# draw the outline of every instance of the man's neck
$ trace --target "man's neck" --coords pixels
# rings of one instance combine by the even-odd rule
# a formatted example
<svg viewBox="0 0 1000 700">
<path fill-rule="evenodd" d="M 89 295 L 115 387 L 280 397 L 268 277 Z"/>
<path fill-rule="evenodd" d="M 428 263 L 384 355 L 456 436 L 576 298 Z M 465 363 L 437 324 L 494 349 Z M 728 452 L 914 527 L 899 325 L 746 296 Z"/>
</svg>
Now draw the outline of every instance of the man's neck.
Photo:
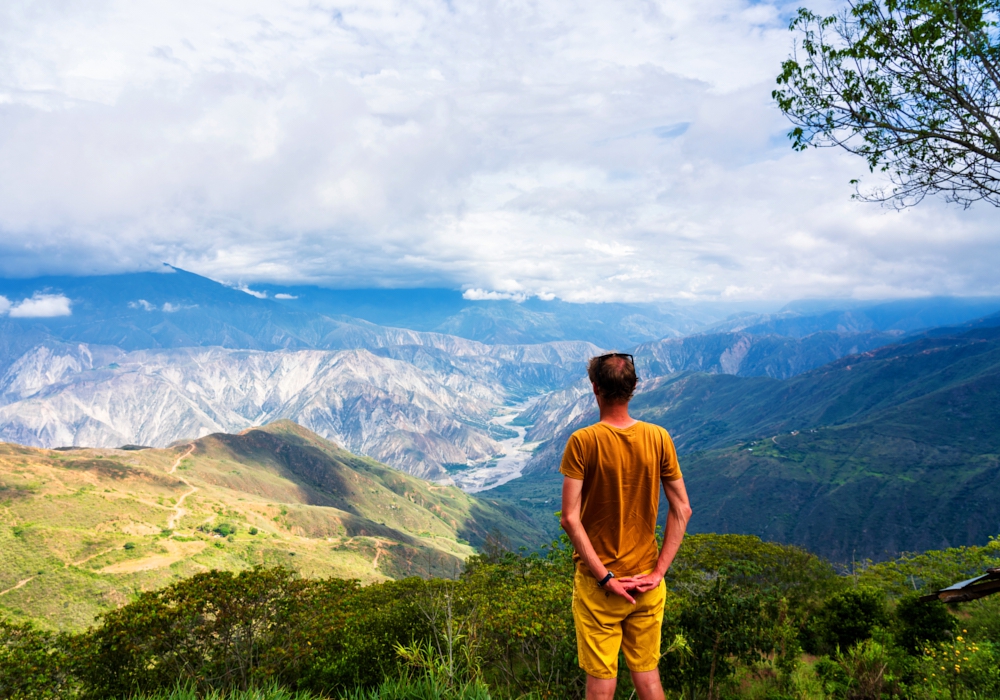
<svg viewBox="0 0 1000 700">
<path fill-rule="evenodd" d="M 637 421 L 630 416 L 628 410 L 628 403 L 619 403 L 605 404 L 599 401 L 600 417 L 600 422 L 604 423 L 616 428 L 625 429 L 634 425 Z"/>
</svg>

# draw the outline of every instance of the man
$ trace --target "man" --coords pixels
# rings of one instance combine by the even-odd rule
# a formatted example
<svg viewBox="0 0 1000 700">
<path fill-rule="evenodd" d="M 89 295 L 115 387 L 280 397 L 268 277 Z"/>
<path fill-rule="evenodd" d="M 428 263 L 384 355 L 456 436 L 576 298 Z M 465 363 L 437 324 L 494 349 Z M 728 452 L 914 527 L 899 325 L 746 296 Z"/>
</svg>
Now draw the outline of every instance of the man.
<svg viewBox="0 0 1000 700">
<path fill-rule="evenodd" d="M 623 650 L 639 700 L 664 700 L 658 669 L 665 589 L 663 579 L 680 545 L 692 512 L 671 438 L 665 429 L 632 419 L 627 410 L 637 382 L 632 355 L 613 353 L 591 359 L 587 370 L 600 412 L 600 422 L 573 433 L 567 444 L 560 471 L 564 475 L 561 524 L 575 547 L 576 574 L 574 580 L 573 608 L 580 666 L 587 673 L 587 700 L 611 700 L 615 694 L 619 649 Z M 662 549 L 658 553 L 655 532 L 661 482 L 670 505 Z"/>
</svg>

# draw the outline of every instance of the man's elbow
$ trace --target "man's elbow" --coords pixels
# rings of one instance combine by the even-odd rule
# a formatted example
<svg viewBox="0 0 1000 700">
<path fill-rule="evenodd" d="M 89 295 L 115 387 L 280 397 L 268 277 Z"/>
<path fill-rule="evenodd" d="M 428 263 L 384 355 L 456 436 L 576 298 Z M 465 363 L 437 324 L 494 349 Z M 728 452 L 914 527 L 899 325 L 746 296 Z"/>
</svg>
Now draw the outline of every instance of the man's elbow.
<svg viewBox="0 0 1000 700">
<path fill-rule="evenodd" d="M 689 503 L 682 503 L 671 509 L 672 512 L 675 511 L 675 517 L 684 523 L 688 523 L 693 515 L 693 511 Z"/>
<path fill-rule="evenodd" d="M 560 518 L 560 522 L 563 529 L 565 532 L 570 533 L 573 527 L 578 521 L 578 519 L 575 519 L 568 515 L 564 514 Z"/>
</svg>

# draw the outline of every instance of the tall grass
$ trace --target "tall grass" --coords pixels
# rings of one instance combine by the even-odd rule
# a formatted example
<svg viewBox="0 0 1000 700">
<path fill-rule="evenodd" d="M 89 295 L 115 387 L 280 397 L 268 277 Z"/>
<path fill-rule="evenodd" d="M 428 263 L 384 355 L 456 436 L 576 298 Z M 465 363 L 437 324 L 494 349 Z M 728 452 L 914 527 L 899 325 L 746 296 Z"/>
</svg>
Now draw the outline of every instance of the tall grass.
<svg viewBox="0 0 1000 700">
<path fill-rule="evenodd" d="M 241 691 L 199 693 L 192 688 L 180 687 L 158 694 L 136 696 L 128 700 L 493 700 L 486 686 L 476 683 L 450 688 L 430 678 L 412 679 L 385 680 L 377 689 L 357 689 L 346 693 L 324 696 L 301 692 L 295 692 L 275 686 L 271 687 Z"/>
<path fill-rule="evenodd" d="M 128 700 L 323 700 L 320 696 L 303 692 L 295 692 L 275 686 L 265 688 L 228 692 L 210 691 L 206 693 L 199 693 L 195 689 L 187 687 L 179 687 L 172 690 L 150 695 L 141 695 L 132 697 Z"/>
<path fill-rule="evenodd" d="M 360 689 L 342 696 L 341 700 L 491 700 L 491 696 L 486 686 L 478 683 L 471 683 L 467 685 L 450 688 L 429 678 L 415 680 L 403 679 L 386 681 L 377 689 L 368 690 Z"/>
</svg>

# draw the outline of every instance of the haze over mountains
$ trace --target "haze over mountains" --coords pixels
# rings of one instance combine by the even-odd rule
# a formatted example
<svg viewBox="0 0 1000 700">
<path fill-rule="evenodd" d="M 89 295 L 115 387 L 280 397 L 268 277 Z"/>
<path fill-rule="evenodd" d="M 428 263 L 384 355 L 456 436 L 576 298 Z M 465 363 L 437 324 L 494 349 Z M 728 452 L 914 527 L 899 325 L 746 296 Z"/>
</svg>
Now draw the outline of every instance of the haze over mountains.
<svg viewBox="0 0 1000 700">
<path fill-rule="evenodd" d="M 916 426 L 907 402 L 943 389 L 937 378 L 950 351 L 913 348 L 987 347 L 1000 299 L 928 299 L 874 303 L 802 301 L 786 305 L 665 304 L 568 304 L 557 300 L 465 299 L 459 292 L 444 290 L 334 290 L 266 285 L 237 289 L 171 267 L 166 273 L 0 281 L 0 440 L 44 448 L 76 445 L 108 449 L 131 443 L 162 448 L 215 433 L 233 433 L 281 419 L 291 420 L 345 448 L 414 475 L 447 484 L 464 469 L 489 469 L 517 435 L 495 418 L 501 412 L 519 411 L 513 424 L 525 427 L 526 450 L 541 442 L 521 478 L 487 493 L 534 509 L 536 526 L 553 531 L 557 477 L 553 466 L 568 431 L 594 417 L 584 366 L 587 359 L 605 349 L 633 351 L 642 383 L 635 404 L 638 416 L 667 426 L 685 457 L 687 478 L 699 505 L 694 530 L 747 532 L 807 545 L 840 559 L 854 551 L 874 556 L 917 547 L 980 542 L 990 533 L 989 514 L 951 517 L 959 501 L 937 512 L 934 540 L 912 521 L 926 516 L 926 494 L 964 483 L 975 474 L 969 493 L 980 499 L 990 494 L 990 440 L 965 435 L 956 446 L 937 433 L 923 440 L 910 429 L 893 450 L 931 450 L 906 466 L 876 447 L 892 442 L 871 438 L 831 471 L 804 472 L 781 455 L 754 451 L 756 482 L 777 501 L 740 500 L 748 483 L 730 468 L 749 459 L 745 443 L 799 430 L 794 442 L 825 465 L 842 435 L 886 435 L 886 424 Z M 877 527 L 865 513 L 840 508 L 870 474 L 882 475 L 881 498 L 905 504 Z M 954 381 L 954 392 L 978 392 L 993 366 L 989 352 L 975 360 L 978 374 Z M 822 407 L 867 398 L 875 404 L 834 417 Z M 923 357 L 905 381 L 890 378 L 904 356 Z M 909 479 L 926 486 L 902 493 L 892 490 Z M 944 464 L 933 479 L 920 476 L 931 462 Z M 931 402 L 918 410 L 946 412 L 952 404 Z M 883 368 L 859 382 L 859 366 Z M 975 402 L 960 410 L 985 416 Z"/>
</svg>

